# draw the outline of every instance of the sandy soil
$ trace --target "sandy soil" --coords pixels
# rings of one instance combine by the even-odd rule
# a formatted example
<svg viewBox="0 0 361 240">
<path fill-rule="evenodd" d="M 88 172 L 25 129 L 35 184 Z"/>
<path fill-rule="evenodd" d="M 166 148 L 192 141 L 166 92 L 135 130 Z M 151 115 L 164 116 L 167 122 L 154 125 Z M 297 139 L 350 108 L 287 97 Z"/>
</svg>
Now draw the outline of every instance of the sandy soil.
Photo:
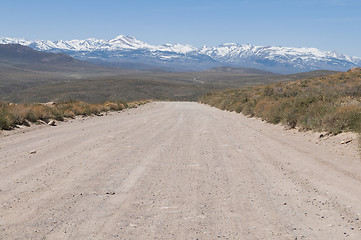
<svg viewBox="0 0 361 240">
<path fill-rule="evenodd" d="M 361 162 L 355 135 L 349 134 L 328 138 L 318 138 L 319 134 L 284 130 L 281 126 L 271 125 L 256 119 L 247 118 L 239 114 L 227 112 L 195 103 L 153 103 L 134 109 L 101 117 L 81 118 L 51 126 L 40 126 L 3 133 L 0 137 L 0 239 L 361 239 Z M 341 144 L 341 141 L 355 139 L 347 144 Z"/>
</svg>

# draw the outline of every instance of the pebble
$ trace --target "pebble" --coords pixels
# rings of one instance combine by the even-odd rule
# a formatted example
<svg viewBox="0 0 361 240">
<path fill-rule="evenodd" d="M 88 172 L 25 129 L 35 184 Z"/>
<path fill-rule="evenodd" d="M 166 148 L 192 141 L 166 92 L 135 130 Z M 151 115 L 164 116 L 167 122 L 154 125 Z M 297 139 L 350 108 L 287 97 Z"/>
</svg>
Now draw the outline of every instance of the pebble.
<svg viewBox="0 0 361 240">
<path fill-rule="evenodd" d="M 48 125 L 52 126 L 56 126 L 56 122 L 53 120 L 52 120 L 48 122 Z"/>
<path fill-rule="evenodd" d="M 342 144 L 347 144 L 353 141 L 351 140 L 353 139 L 348 139 L 350 140 L 345 140 L 340 143 Z"/>
</svg>

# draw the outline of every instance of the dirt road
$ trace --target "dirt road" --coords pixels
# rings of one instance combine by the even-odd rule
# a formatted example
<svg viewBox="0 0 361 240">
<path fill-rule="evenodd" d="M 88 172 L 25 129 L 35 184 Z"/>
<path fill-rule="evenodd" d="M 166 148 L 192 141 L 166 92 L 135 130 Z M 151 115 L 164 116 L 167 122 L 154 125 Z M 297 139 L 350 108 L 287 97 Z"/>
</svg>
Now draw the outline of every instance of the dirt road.
<svg viewBox="0 0 361 240">
<path fill-rule="evenodd" d="M 259 120 L 247 118 L 239 114 L 227 112 L 195 103 L 152 103 L 138 108 L 101 117 L 92 117 L 61 123 L 54 127 L 43 126 L 3 133 L 0 137 L 0 239 L 361 239 L 361 161 L 357 151 L 356 139 L 348 144 L 339 144 L 343 140 L 354 136 L 343 135 L 325 140 L 317 138 L 315 134 L 284 130 L 281 126 L 269 125 Z"/>
</svg>

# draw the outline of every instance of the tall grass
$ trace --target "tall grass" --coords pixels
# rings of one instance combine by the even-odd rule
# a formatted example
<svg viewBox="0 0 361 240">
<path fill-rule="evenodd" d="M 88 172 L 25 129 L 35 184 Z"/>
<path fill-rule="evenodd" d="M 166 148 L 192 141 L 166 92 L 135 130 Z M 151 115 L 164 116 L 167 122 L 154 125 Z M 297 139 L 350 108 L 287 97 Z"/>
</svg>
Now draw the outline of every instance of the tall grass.
<svg viewBox="0 0 361 240">
<path fill-rule="evenodd" d="M 326 131 L 335 134 L 345 131 L 361 132 L 361 69 L 354 69 L 348 72 L 291 82 L 282 82 L 274 84 L 250 87 L 207 94 L 200 99 L 200 102 L 214 106 L 224 110 L 240 112 L 246 115 L 259 117 L 271 123 L 281 123 L 286 125 L 291 128 L 299 127 L 298 128 L 307 130 Z"/>
<path fill-rule="evenodd" d="M 79 101 L 69 101 L 61 103 L 47 104 L 15 104 L 0 102 L 0 130 L 10 130 L 20 125 L 30 125 L 30 123 L 34 123 L 42 121 L 47 122 L 54 120 L 62 121 L 66 118 L 73 118 L 79 115 L 88 116 L 110 111 L 119 111 L 123 109 L 136 107 L 149 101 L 148 100 L 128 103 L 119 101 L 117 102 L 106 102 L 102 104 L 91 104 Z"/>
</svg>

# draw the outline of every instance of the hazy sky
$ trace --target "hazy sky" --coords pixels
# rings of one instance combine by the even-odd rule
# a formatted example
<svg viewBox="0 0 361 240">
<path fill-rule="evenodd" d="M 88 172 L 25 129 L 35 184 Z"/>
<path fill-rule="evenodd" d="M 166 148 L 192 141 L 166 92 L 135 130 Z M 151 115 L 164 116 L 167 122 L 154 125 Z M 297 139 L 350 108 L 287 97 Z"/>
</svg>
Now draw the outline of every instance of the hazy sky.
<svg viewBox="0 0 361 240">
<path fill-rule="evenodd" d="M 229 42 L 245 44 L 299 47 L 314 47 L 324 50 L 331 50 L 350 55 L 361 57 L 361 0 L 355 0 L 126 0 L 32 0 L 0 0 L 0 37 L 7 37 L 24 38 L 30 40 L 66 40 L 91 38 L 110 39 L 120 35 L 131 35 L 150 44 L 177 43 L 189 44 L 199 47 L 204 45 L 213 46 Z"/>
</svg>

